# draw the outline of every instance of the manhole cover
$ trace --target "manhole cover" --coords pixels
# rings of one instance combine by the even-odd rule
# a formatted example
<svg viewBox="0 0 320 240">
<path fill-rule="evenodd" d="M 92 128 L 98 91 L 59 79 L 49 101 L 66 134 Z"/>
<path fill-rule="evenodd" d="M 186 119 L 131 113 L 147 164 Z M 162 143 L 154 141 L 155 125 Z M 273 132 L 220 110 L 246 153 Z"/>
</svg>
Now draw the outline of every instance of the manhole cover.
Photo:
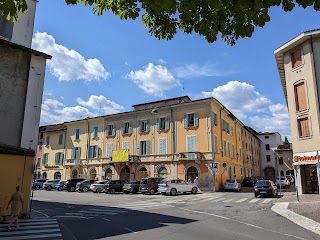
<svg viewBox="0 0 320 240">
<path fill-rule="evenodd" d="M 223 206 L 226 207 L 232 207 L 234 206 L 225 205 L 227 206 Z"/>
</svg>

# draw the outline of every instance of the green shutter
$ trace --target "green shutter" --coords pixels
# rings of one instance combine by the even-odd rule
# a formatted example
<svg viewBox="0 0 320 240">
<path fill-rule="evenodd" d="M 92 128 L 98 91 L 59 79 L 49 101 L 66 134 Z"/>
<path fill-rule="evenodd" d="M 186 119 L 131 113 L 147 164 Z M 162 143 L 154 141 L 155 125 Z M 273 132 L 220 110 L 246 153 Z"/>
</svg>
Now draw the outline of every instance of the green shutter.
<svg viewBox="0 0 320 240">
<path fill-rule="evenodd" d="M 137 147 L 137 155 L 141 155 L 140 149 L 141 141 L 139 141 Z"/>
<path fill-rule="evenodd" d="M 132 132 L 131 120 L 129 123 L 129 129 L 128 133 L 131 134 Z"/>
<path fill-rule="evenodd" d="M 92 158 L 93 156 L 93 146 L 89 146 L 89 158 Z"/>
<path fill-rule="evenodd" d="M 184 128 L 188 128 L 188 115 L 186 114 L 184 114 Z"/>
<path fill-rule="evenodd" d="M 194 114 L 194 127 L 198 127 L 199 125 L 199 121 L 198 114 L 196 111 Z"/>
<path fill-rule="evenodd" d="M 148 118 L 146 121 L 146 132 L 149 132 L 150 130 L 150 121 Z"/>
<path fill-rule="evenodd" d="M 149 155 L 150 153 L 150 142 L 148 139 L 146 142 L 146 154 Z"/>
<path fill-rule="evenodd" d="M 169 128 L 169 117 L 165 117 L 165 129 L 168 130 Z"/>
<path fill-rule="evenodd" d="M 112 136 L 115 136 L 116 125 L 115 124 L 111 125 L 113 126 L 112 131 Z"/>
<path fill-rule="evenodd" d="M 139 120 L 138 123 L 138 132 L 141 133 L 141 120 Z"/>
<path fill-rule="evenodd" d="M 156 130 L 159 131 L 160 131 L 160 118 L 157 118 L 156 121 Z"/>
<path fill-rule="evenodd" d="M 122 135 L 126 133 L 124 132 L 125 130 L 125 123 L 123 121 L 122 124 L 121 129 Z"/>
</svg>

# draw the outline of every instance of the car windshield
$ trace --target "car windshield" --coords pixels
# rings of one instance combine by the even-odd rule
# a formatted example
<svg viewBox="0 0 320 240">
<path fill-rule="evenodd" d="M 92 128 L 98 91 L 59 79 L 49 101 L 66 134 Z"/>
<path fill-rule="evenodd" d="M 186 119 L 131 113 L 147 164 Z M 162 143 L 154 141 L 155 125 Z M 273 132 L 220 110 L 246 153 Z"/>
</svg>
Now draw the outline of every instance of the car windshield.
<svg viewBox="0 0 320 240">
<path fill-rule="evenodd" d="M 225 181 L 228 183 L 234 183 L 236 181 L 232 179 L 229 179 Z"/>
<path fill-rule="evenodd" d="M 147 184 L 147 179 L 141 179 L 141 184 Z"/>
<path fill-rule="evenodd" d="M 256 184 L 257 187 L 269 187 L 270 186 L 270 182 L 259 182 L 259 180 Z"/>
<path fill-rule="evenodd" d="M 161 184 L 165 184 L 169 181 L 167 180 L 163 180 L 159 183 Z"/>
</svg>

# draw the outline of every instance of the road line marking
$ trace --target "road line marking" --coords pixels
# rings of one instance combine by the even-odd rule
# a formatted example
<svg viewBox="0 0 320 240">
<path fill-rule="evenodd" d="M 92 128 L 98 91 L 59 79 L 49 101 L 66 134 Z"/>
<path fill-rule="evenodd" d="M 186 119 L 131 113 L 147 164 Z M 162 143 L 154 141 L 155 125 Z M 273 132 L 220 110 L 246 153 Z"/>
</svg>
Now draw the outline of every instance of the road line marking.
<svg viewBox="0 0 320 240">
<path fill-rule="evenodd" d="M 272 201 L 274 199 L 265 199 L 265 200 L 261 202 L 263 203 L 268 203 Z"/>
<path fill-rule="evenodd" d="M 215 197 L 209 197 L 205 199 L 200 200 L 197 202 L 203 202 L 213 200 L 219 198 L 218 196 L 213 196 Z"/>
<path fill-rule="evenodd" d="M 76 218 L 85 219 L 89 219 L 90 217 L 77 216 L 73 215 L 68 215 L 70 216 L 54 216 L 57 218 Z"/>
<path fill-rule="evenodd" d="M 46 217 L 49 217 L 47 214 L 43 213 L 40 211 L 39 211 L 32 209 L 33 211 L 43 215 Z"/>
<path fill-rule="evenodd" d="M 36 235 L 20 236 L 4 237 L 1 238 L 1 240 L 19 240 L 30 239 L 45 238 L 58 237 L 62 237 L 62 234 L 60 233 L 56 233 L 58 234 L 46 234 Z"/>
<path fill-rule="evenodd" d="M 128 228 L 123 228 L 125 229 L 131 232 L 132 233 L 136 233 L 134 234 L 138 233 Z"/>
<path fill-rule="evenodd" d="M 108 221 L 112 221 L 111 220 L 104 218 L 101 219 Z"/>
<path fill-rule="evenodd" d="M 107 215 L 115 215 L 119 213 L 109 212 L 108 213 L 106 212 L 101 214 L 92 212 L 93 211 L 88 211 L 82 210 L 77 212 L 82 213 L 87 213 L 92 214 Z"/>
<path fill-rule="evenodd" d="M 38 226 L 40 225 L 36 226 L 20 226 L 20 224 L 18 229 L 12 228 L 15 230 L 26 229 L 30 229 L 45 228 L 59 228 L 59 225 L 57 224 L 53 225 L 42 225 Z M 6 230 L 7 228 L 7 226 L 2 226 L 4 227 L 0 227 L 0 231 L 2 230 Z"/>
<path fill-rule="evenodd" d="M 160 204 L 159 205 L 145 206 L 141 206 L 133 207 L 135 206 L 128 207 L 126 208 L 131 209 L 140 209 L 149 208 L 162 206 L 164 205 Z"/>
<path fill-rule="evenodd" d="M 236 198 L 231 198 L 229 199 L 228 199 L 222 202 L 228 203 L 234 200 Z"/>
<path fill-rule="evenodd" d="M 227 199 L 225 198 L 219 198 L 211 201 L 212 202 L 216 202 Z"/>
<path fill-rule="evenodd" d="M 275 212 L 288 219 L 298 225 L 310 231 L 319 235 L 320 235 L 320 223 L 298 214 L 294 212 L 287 209 L 287 208 L 289 205 L 288 201 L 283 203 L 275 203 L 272 207 L 271 209 Z"/>
<path fill-rule="evenodd" d="M 111 210 L 101 209 L 90 209 L 88 210 L 103 212 L 117 212 L 121 213 L 124 212 L 128 212 L 124 210 L 118 210 L 114 209 L 116 210 L 110 209 Z"/>
<path fill-rule="evenodd" d="M 242 199 L 235 201 L 238 202 L 243 202 L 247 200 L 249 198 L 240 198 Z"/>
<path fill-rule="evenodd" d="M 18 221 L 22 223 L 23 222 L 45 222 L 52 221 L 56 221 L 56 219 L 50 218 L 44 218 L 38 219 L 40 218 L 36 218 L 34 219 L 19 219 Z"/>
<path fill-rule="evenodd" d="M 34 225 L 38 225 L 39 226 L 53 224 L 57 224 L 57 221 L 53 222 L 28 222 L 30 223 L 24 222 L 22 223 L 18 222 L 20 226 Z M 7 222 L 6 224 L 8 224 Z"/>
<path fill-rule="evenodd" d="M 13 232 L 9 231 L 5 232 L 0 232 L 0 236 L 3 236 L 17 234 L 21 234 L 38 233 L 55 232 L 60 232 L 60 229 L 58 228 L 56 229 L 52 229 L 36 230 L 29 230 L 17 231 Z"/>
<path fill-rule="evenodd" d="M 250 203 L 254 203 L 259 201 L 259 199 L 253 199 L 248 202 Z"/>
</svg>

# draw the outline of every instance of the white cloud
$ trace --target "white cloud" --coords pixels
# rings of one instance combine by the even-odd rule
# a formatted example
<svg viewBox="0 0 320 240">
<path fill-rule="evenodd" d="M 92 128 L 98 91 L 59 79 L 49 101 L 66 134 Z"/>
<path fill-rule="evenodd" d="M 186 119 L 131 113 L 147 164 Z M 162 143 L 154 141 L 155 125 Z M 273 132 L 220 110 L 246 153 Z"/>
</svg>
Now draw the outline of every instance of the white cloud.
<svg viewBox="0 0 320 240">
<path fill-rule="evenodd" d="M 164 65 L 168 63 L 163 59 L 161 58 L 158 60 L 159 64 Z"/>
<path fill-rule="evenodd" d="M 173 88 L 181 84 L 180 83 L 167 68 L 161 65 L 153 65 L 152 63 L 148 63 L 148 64 L 143 70 L 131 71 L 126 77 L 130 78 L 137 86 L 145 92 L 151 95 L 162 97 L 164 97 L 164 92 Z"/>
<path fill-rule="evenodd" d="M 77 102 L 82 106 L 91 108 L 95 110 L 101 110 L 106 114 L 114 114 L 119 112 L 124 109 L 124 107 L 108 99 L 101 95 L 100 96 L 92 95 L 91 95 L 88 100 L 89 101 L 85 101 L 80 98 L 77 98 Z"/>
<path fill-rule="evenodd" d="M 245 118 L 247 113 L 256 112 L 263 112 L 268 108 L 271 103 L 269 99 L 260 94 L 259 92 L 255 91 L 254 86 L 244 82 L 235 81 L 231 81 L 226 84 L 213 89 L 211 92 L 202 92 L 202 97 L 214 97 L 218 100 L 237 116 L 241 119 Z"/>
<path fill-rule="evenodd" d="M 83 119 L 87 117 L 95 117 L 99 115 L 100 105 L 101 102 L 101 108 L 105 114 L 110 114 L 117 113 L 124 109 L 121 105 L 107 99 L 103 96 L 99 96 L 91 95 L 88 101 L 85 101 L 80 98 L 77 98 L 78 103 L 83 106 L 76 105 L 78 106 L 66 106 L 61 102 L 55 99 L 51 98 L 45 99 L 42 105 L 41 116 L 41 122 L 44 124 L 53 124 L 62 123 L 68 121 Z"/>
<path fill-rule="evenodd" d="M 174 72 L 177 77 L 182 78 L 206 77 L 216 77 L 230 75 L 235 73 L 235 71 L 230 70 L 226 71 L 220 70 L 218 64 L 207 64 L 200 66 L 202 65 L 194 64 L 187 64 L 183 66 L 175 68 Z"/>
<path fill-rule="evenodd" d="M 86 60 L 81 54 L 74 50 L 70 50 L 64 46 L 60 45 L 56 43 L 54 37 L 50 35 L 45 32 L 36 32 L 33 38 L 32 44 L 33 48 L 46 53 L 52 55 L 52 59 L 47 62 L 49 68 L 53 75 L 57 77 L 60 81 L 67 80 L 65 81 L 74 80 L 84 80 L 88 81 L 97 80 L 104 80 L 111 76 L 109 72 L 107 72 L 102 64 L 98 59 L 94 58 L 88 59 Z"/>
</svg>

